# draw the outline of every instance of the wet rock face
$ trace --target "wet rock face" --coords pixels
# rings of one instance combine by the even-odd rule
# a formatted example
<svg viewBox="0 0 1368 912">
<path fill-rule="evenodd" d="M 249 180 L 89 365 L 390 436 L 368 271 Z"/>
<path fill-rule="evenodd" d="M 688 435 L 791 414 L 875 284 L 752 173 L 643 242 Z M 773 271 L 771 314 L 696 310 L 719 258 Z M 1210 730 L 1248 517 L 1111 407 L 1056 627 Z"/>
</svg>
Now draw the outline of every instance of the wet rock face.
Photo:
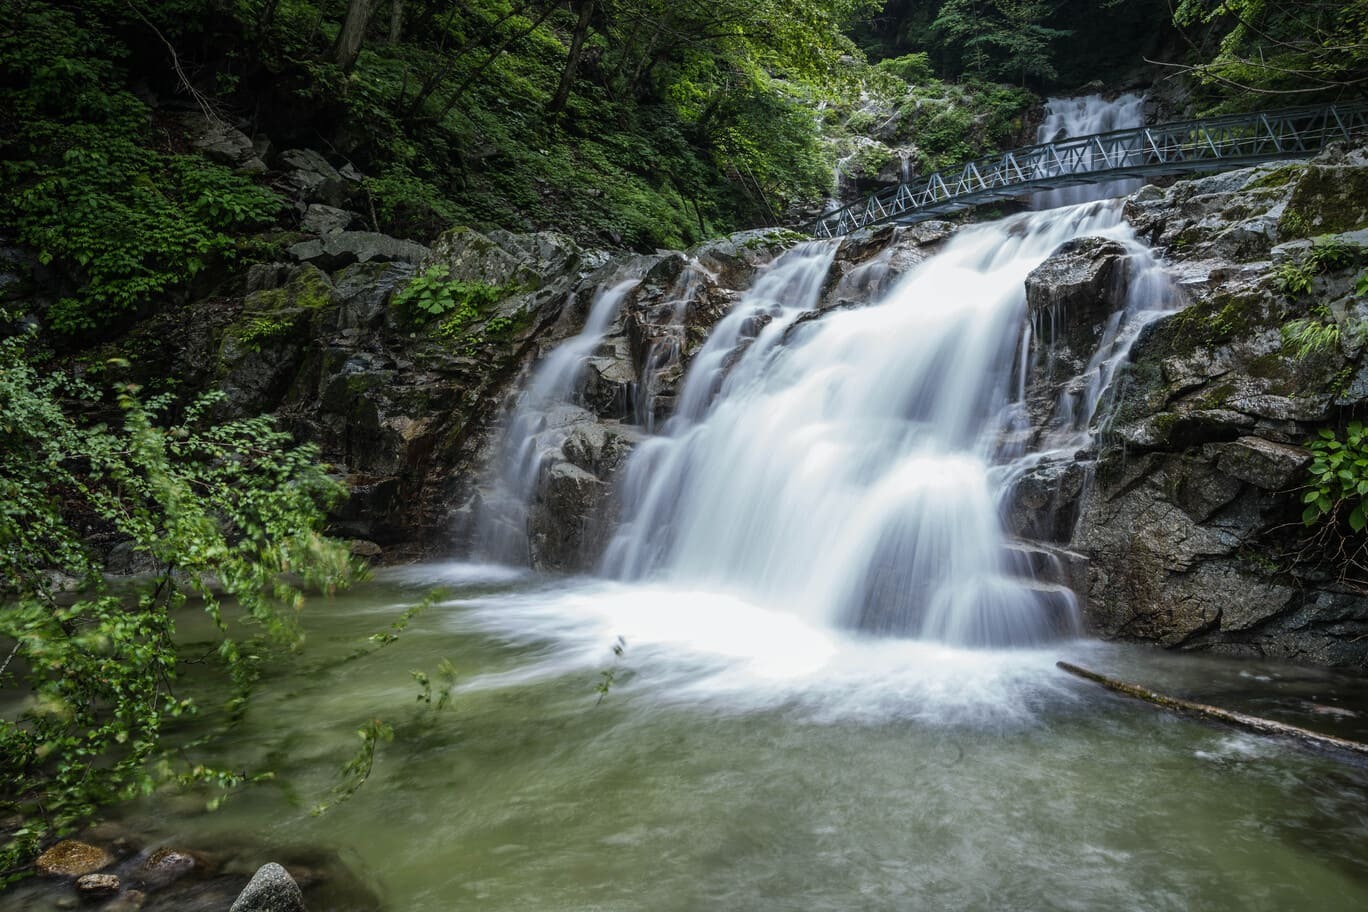
<svg viewBox="0 0 1368 912">
<path fill-rule="evenodd" d="M 1031 331 L 1027 375 L 1027 409 L 1033 428 L 1046 429 L 1066 384 L 1082 374 L 1102 340 L 1109 318 L 1124 306 L 1129 275 L 1127 250 L 1118 242 L 1102 238 L 1086 237 L 1067 241 L 1027 277 L 1025 285 Z"/>
<path fill-rule="evenodd" d="M 560 571 L 572 571 L 593 568 L 611 535 L 616 511 L 614 483 L 618 472 L 635 446 L 644 438 L 638 429 L 615 422 L 602 422 L 586 413 L 565 435 L 557 453 L 543 464 L 536 497 L 528 514 L 528 532 L 531 563 L 538 568 Z"/>
<path fill-rule="evenodd" d="M 1066 242 L 1028 276 L 1025 283 L 1029 315 L 1041 325 L 1036 344 L 1064 346 L 1073 359 L 1087 359 L 1100 341 L 1101 326 L 1113 312 L 1124 304 L 1127 252 L 1120 243 L 1102 238 L 1084 237 Z"/>
<path fill-rule="evenodd" d="M 159 334 L 190 341 L 170 356 L 180 377 L 225 390 L 224 418 L 272 412 L 302 440 L 318 443 L 324 459 L 338 467 L 352 494 L 334 515 L 336 533 L 371 543 L 392 558 L 424 548 L 446 548 L 445 525 L 450 506 L 472 482 L 475 455 L 520 369 L 536 352 L 572 331 L 558 324 L 567 303 L 593 292 L 609 259 L 606 253 L 583 250 L 561 235 L 454 232 L 438 240 L 431 251 L 395 239 L 343 230 L 351 216 L 346 210 L 315 201 L 305 210 L 307 226 L 321 234 L 314 246 L 372 240 L 403 255 L 366 253 L 334 260 L 299 250 L 291 261 L 253 266 L 240 280 L 236 296 L 202 301 L 175 316 L 180 325 L 159 327 Z M 393 305 L 394 296 L 421 271 L 445 264 L 453 281 L 489 285 L 493 292 L 477 308 L 418 320 Z M 313 156 L 281 156 L 294 162 L 293 180 L 303 199 L 317 199 L 329 181 L 348 179 Z"/>
</svg>

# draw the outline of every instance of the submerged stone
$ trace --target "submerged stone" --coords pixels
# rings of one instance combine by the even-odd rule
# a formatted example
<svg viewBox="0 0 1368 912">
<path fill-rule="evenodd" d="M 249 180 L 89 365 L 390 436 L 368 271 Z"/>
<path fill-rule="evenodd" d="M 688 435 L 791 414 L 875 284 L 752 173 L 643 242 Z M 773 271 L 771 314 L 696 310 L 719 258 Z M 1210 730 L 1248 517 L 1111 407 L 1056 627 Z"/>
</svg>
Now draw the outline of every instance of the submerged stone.
<svg viewBox="0 0 1368 912">
<path fill-rule="evenodd" d="M 121 884 L 119 877 L 112 874 L 87 874 L 78 878 L 76 882 L 76 888 L 83 897 L 92 898 L 111 896 L 119 891 Z"/>
<path fill-rule="evenodd" d="M 114 857 L 105 849 L 85 843 L 70 839 L 60 841 L 41 854 L 34 864 L 38 873 L 45 876 L 76 877 L 95 872 L 109 865 L 114 861 Z"/>
</svg>

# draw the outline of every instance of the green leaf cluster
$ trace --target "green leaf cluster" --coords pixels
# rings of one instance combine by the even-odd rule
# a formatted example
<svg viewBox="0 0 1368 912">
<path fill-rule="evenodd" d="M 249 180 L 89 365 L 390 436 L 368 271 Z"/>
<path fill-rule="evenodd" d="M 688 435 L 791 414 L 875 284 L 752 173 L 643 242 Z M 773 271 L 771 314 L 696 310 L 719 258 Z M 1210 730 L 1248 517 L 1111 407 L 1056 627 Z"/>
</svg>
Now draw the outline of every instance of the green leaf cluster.
<svg viewBox="0 0 1368 912">
<path fill-rule="evenodd" d="M 1279 265 L 1275 271 L 1280 290 L 1291 299 L 1309 293 L 1313 286 L 1315 277 L 1322 274 L 1333 273 L 1357 265 L 1363 258 L 1363 248 L 1331 236 L 1314 238 L 1310 248 L 1302 255 Z"/>
<path fill-rule="evenodd" d="M 1368 0 L 1181 0 L 1174 9 L 1174 24 L 1189 31 L 1214 31 L 1218 37 L 1216 51 L 1192 69 L 1199 85 L 1205 86 L 1223 109 L 1247 109 L 1267 106 L 1270 98 L 1282 98 L 1282 103 L 1341 98 L 1348 92 L 1361 92 L 1368 79 Z"/>
<path fill-rule="evenodd" d="M 1067 36 L 1070 31 L 1046 25 L 1062 4 L 1061 0 L 945 0 L 932 26 L 950 46 L 958 48 L 968 73 L 1018 81 L 1024 86 L 1029 81 L 1049 81 L 1057 76 L 1051 45 L 1056 40 Z"/>
<path fill-rule="evenodd" d="M 1280 291 L 1293 302 L 1311 293 L 1317 276 L 1346 269 L 1360 262 L 1363 255 L 1362 248 L 1331 237 L 1313 239 L 1312 245 L 1303 255 L 1280 264 L 1274 271 L 1274 277 Z M 1356 337 L 1362 336 L 1366 328 L 1357 321 L 1351 321 L 1343 328 L 1324 304 L 1317 304 L 1309 317 L 1290 321 L 1281 328 L 1283 346 L 1299 359 L 1323 352 L 1332 351 L 1339 346 L 1343 334 L 1346 330 Z M 1363 294 L 1363 289 L 1356 289 L 1356 294 Z"/>
<path fill-rule="evenodd" d="M 1353 533 L 1361 533 L 1368 523 L 1368 431 L 1360 421 L 1349 422 L 1342 438 L 1335 430 L 1324 428 L 1307 443 L 1313 454 L 1313 460 L 1308 470 L 1312 480 L 1303 498 L 1305 506 L 1302 517 L 1303 523 L 1308 526 L 1342 517 Z"/>
<path fill-rule="evenodd" d="M 51 326 L 67 334 L 95 331 L 184 285 L 210 266 L 236 256 L 235 233 L 272 223 L 279 212 L 282 200 L 269 190 L 199 156 L 156 146 L 159 134 L 170 139 L 174 129 L 154 124 L 149 107 L 125 87 L 123 49 L 96 14 L 103 5 L 77 12 L 55 3 L 20 3 L 0 34 L 0 109 L 12 112 L 0 139 L 0 214 L 14 227 L 18 240 L 34 249 L 40 261 L 62 277 L 63 294 L 48 314 Z"/>
<path fill-rule="evenodd" d="M 168 396 L 143 400 L 134 386 L 116 387 L 112 399 L 88 382 L 37 367 L 32 360 L 33 338 L 24 333 L 0 339 L 0 686 L 25 696 L 0 716 L 0 812 L 21 822 L 0 851 L 0 872 L 13 872 L 44 840 L 67 831 L 106 804 L 143 793 L 177 774 L 188 781 L 235 783 L 251 778 L 242 771 L 215 771 L 193 761 L 193 751 L 167 755 L 162 735 L 169 722 L 196 709 L 176 693 L 182 661 L 173 642 L 176 612 L 194 602 L 211 616 L 220 631 L 213 657 L 226 677 L 229 709 L 241 710 L 254 678 L 257 658 L 268 645 L 291 647 L 300 640 L 296 619 L 305 588 L 327 589 L 345 583 L 354 572 L 345 547 L 322 536 L 326 507 L 342 493 L 317 462 L 317 449 L 296 446 L 265 417 L 216 424 L 210 416 L 220 396 L 204 397 L 179 410 Z M 103 576 L 102 549 L 111 545 L 129 550 L 151 569 L 147 575 L 116 582 Z M 247 633 L 230 636 L 222 610 L 228 598 L 240 608 Z"/>
<path fill-rule="evenodd" d="M 392 299 L 391 305 L 399 310 L 409 322 L 415 325 L 422 325 L 438 317 L 447 317 L 443 322 L 443 333 L 450 335 L 479 320 L 492 307 L 511 293 L 510 288 L 483 283 L 451 280 L 449 267 L 438 263 L 411 279 Z"/>
</svg>

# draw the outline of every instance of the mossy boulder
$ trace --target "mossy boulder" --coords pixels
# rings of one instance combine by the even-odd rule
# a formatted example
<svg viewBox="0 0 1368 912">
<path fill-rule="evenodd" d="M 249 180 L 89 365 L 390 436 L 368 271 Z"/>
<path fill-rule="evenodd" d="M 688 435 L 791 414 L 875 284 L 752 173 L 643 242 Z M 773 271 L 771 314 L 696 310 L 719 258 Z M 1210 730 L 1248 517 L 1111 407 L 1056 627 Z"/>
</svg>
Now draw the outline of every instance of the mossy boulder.
<svg viewBox="0 0 1368 912">
<path fill-rule="evenodd" d="M 1360 165 L 1318 165 L 1307 167 L 1297 180 L 1278 224 L 1279 231 L 1284 239 L 1313 236 L 1351 231 L 1368 226 L 1368 167 Z"/>
</svg>

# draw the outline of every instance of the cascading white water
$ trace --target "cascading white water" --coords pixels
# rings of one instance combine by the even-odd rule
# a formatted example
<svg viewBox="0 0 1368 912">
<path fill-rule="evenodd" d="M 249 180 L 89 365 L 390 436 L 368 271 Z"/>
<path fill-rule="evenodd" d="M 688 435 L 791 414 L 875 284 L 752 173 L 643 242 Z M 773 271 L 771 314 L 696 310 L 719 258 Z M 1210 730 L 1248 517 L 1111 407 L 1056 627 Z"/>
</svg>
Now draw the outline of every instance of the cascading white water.
<svg viewBox="0 0 1368 912">
<path fill-rule="evenodd" d="M 1047 99 L 1044 118 L 1037 132 L 1037 142 L 1042 143 L 1143 126 L 1145 97 L 1136 93 L 1126 93 L 1112 100 L 1096 95 Z M 1130 194 L 1142 184 L 1138 181 L 1124 180 L 1097 185 L 1085 185 L 1041 192 L 1035 195 L 1033 208 L 1041 210 Z"/>
<path fill-rule="evenodd" d="M 1025 314 L 1024 279 L 1064 241 L 1087 234 L 1128 238 L 1116 204 L 1092 204 L 965 229 L 943 251 L 908 274 L 880 304 L 797 323 L 797 318 L 814 307 L 833 251 L 830 246 L 804 245 L 779 260 L 717 329 L 690 369 L 680 413 L 662 435 L 634 453 L 622 488 L 626 514 L 603 565 L 611 575 L 735 591 L 744 598 L 784 608 L 812 622 L 920 637 L 961 645 L 1026 644 L 1070 628 L 1070 607 L 1013 577 L 997 512 L 1003 435 L 1013 421 L 1020 382 L 1015 365 Z M 746 326 L 769 320 L 738 356 L 733 354 Z"/>
<path fill-rule="evenodd" d="M 601 563 L 603 575 L 627 581 L 653 581 L 674 592 L 726 593 L 745 603 L 779 610 L 806 624 L 920 638 L 956 646 L 1023 646 L 1077 631 L 1077 601 L 1064 587 L 1034 583 L 1001 525 L 1003 498 L 1020 476 L 1045 460 L 1068 458 L 1089 441 L 1101 402 L 1141 327 L 1175 303 L 1166 278 L 1121 218 L 1120 203 L 1113 200 L 1032 213 L 965 229 L 868 307 L 818 312 L 838 241 L 801 244 L 771 264 L 693 356 L 668 422 L 634 450 L 617 483 L 623 515 Z M 1104 324 L 1096 350 L 1081 375 L 1066 384 L 1045 426 L 1023 433 L 1030 359 L 1053 344 L 1026 315 L 1026 276 L 1065 241 L 1086 236 L 1117 240 L 1126 252 L 1127 297 Z M 554 418 L 629 286 L 624 283 L 598 301 L 585 331 L 542 363 L 522 399 L 505 439 L 504 485 L 526 509 L 545 447 L 559 445 Z M 651 320 L 667 330 L 644 356 L 646 385 L 636 393 L 638 423 L 654 431 L 651 379 L 681 357 L 685 310 L 701 271 L 690 262 Z M 883 285 L 886 255 L 850 271 L 836 286 L 862 298 Z M 1057 117 L 1088 114 L 1101 101 L 1087 98 Z M 1113 105 L 1139 110 L 1139 96 L 1128 96 Z M 1092 129 L 1121 123 L 1115 111 Z M 1026 438 L 1041 441 L 1023 453 Z"/>
<path fill-rule="evenodd" d="M 535 367 L 504 427 L 489 485 L 475 517 L 475 541 L 479 542 L 484 558 L 523 564 L 527 559 L 526 521 L 530 500 L 534 494 L 544 455 L 564 440 L 564 422 L 555 422 L 557 412 L 574 412 L 572 400 L 588 362 L 605 337 L 628 295 L 641 281 L 633 277 L 605 289 L 593 300 L 584 326 L 579 333 L 554 349 Z"/>
</svg>

